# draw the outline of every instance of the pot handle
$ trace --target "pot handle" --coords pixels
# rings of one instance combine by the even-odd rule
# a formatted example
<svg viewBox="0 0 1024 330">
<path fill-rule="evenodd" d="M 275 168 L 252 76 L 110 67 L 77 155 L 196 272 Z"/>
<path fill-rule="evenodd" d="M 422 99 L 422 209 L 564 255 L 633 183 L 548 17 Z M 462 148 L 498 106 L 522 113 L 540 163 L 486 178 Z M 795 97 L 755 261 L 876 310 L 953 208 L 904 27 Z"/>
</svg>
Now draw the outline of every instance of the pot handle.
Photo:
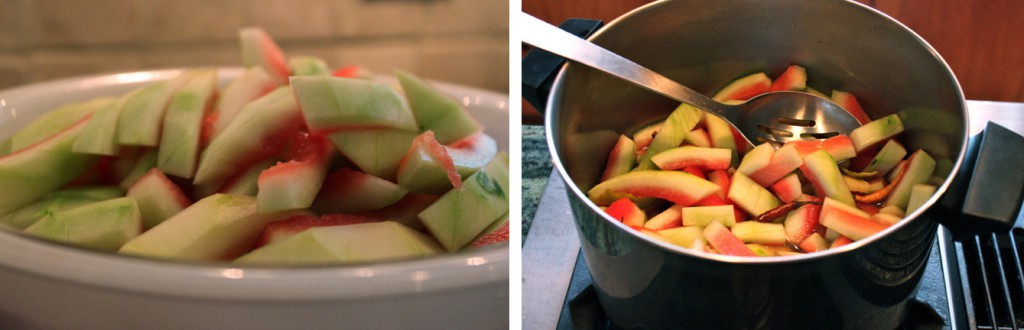
<svg viewBox="0 0 1024 330">
<path fill-rule="evenodd" d="M 543 50 L 535 48 L 529 51 L 522 59 L 522 95 L 538 111 L 543 112 L 555 77 L 565 60 L 564 58 Z M 583 39 L 587 38 L 603 26 L 603 21 L 590 19 L 572 18 L 560 23 L 558 27 Z"/>
<path fill-rule="evenodd" d="M 949 228 L 956 236 L 970 236 L 994 231 L 1003 232 L 1010 229 L 1016 222 L 1024 196 L 1024 173 L 1021 169 L 1024 159 L 1024 137 L 994 122 L 989 122 L 983 132 L 969 139 L 963 163 L 944 196 L 929 212 L 932 217 Z"/>
</svg>

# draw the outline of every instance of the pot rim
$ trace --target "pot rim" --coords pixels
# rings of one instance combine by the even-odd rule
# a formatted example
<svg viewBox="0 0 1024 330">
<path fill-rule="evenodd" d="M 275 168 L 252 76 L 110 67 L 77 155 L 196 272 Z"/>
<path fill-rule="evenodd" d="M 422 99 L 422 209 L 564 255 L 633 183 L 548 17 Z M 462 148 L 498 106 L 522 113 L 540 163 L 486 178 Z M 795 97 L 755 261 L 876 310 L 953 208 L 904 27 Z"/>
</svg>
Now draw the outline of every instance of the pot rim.
<svg viewBox="0 0 1024 330">
<path fill-rule="evenodd" d="M 891 24 L 895 24 L 901 31 L 908 33 L 936 59 L 955 86 L 956 99 L 960 104 L 960 110 L 963 114 L 962 131 L 962 142 L 949 176 L 937 187 L 936 192 L 915 211 L 907 214 L 903 220 L 867 238 L 839 247 L 817 252 L 790 256 L 746 257 L 722 255 L 696 251 L 687 248 L 657 240 L 632 229 L 601 211 L 573 181 L 567 172 L 558 153 L 552 124 L 557 111 L 553 106 L 562 98 L 558 94 L 567 79 L 567 70 L 574 64 L 568 61 L 562 65 L 553 83 L 544 112 L 545 133 L 548 147 L 555 167 L 566 186 L 576 199 L 581 200 L 591 211 L 600 215 L 603 221 L 610 222 L 619 229 L 627 232 L 636 239 L 658 247 L 667 252 L 680 256 L 705 259 L 723 263 L 760 265 L 767 264 L 781 264 L 810 262 L 839 255 L 868 245 L 902 229 L 912 221 L 916 221 L 940 199 L 958 173 L 965 155 L 970 128 L 965 99 L 960 84 L 949 65 L 934 48 L 915 32 L 891 17 L 871 7 L 852 1 L 841 1 L 846 5 L 850 5 L 861 10 L 866 10 Z M 593 41 L 629 17 L 645 11 L 656 10 L 670 0 L 658 0 L 636 8 L 605 25 L 586 40 Z"/>
</svg>

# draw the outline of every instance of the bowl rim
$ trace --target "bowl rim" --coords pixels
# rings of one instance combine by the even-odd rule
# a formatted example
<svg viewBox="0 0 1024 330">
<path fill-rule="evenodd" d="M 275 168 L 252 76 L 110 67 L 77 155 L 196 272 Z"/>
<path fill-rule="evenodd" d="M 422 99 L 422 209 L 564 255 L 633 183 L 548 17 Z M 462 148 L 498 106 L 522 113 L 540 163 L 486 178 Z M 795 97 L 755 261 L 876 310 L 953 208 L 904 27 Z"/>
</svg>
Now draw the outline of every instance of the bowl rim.
<svg viewBox="0 0 1024 330">
<path fill-rule="evenodd" d="M 598 215 L 599 221 L 608 222 L 631 235 L 631 238 L 654 246 L 662 251 L 678 256 L 732 264 L 744 264 L 757 265 L 814 262 L 819 259 L 834 257 L 876 242 L 909 225 L 911 221 L 921 221 L 926 211 L 939 201 L 958 173 L 964 158 L 970 131 L 969 117 L 967 113 L 966 100 L 958 80 L 949 65 L 933 47 L 917 33 L 890 16 L 876 9 L 854 1 L 840 1 L 841 5 L 851 6 L 856 10 L 866 11 L 886 22 L 894 25 L 902 31 L 907 33 L 937 60 L 953 82 L 964 120 L 962 124 L 962 143 L 958 149 L 959 155 L 954 163 L 949 176 L 937 187 L 936 192 L 916 210 L 907 214 L 904 218 L 910 221 L 901 221 L 867 238 L 832 249 L 798 255 L 783 256 L 751 257 L 732 256 L 696 251 L 652 238 L 628 227 L 600 210 L 599 206 L 588 198 L 586 193 L 577 186 L 567 172 L 558 152 L 559 148 L 555 143 L 554 121 L 556 112 L 554 106 L 563 97 L 555 92 L 561 91 L 567 79 L 567 70 L 574 65 L 568 60 L 559 69 L 552 85 L 544 113 L 545 137 L 556 170 L 570 192 L 570 199 L 575 198 L 581 201 L 589 211 Z M 656 0 L 634 9 L 618 17 L 604 25 L 587 39 L 593 41 L 608 30 L 629 17 L 641 12 L 652 10 L 672 2 L 671 0 Z"/>
<path fill-rule="evenodd" d="M 264 266 L 237 266 L 224 263 L 203 264 L 151 259 L 90 250 L 31 237 L 6 228 L 0 228 L 0 269 L 41 276 L 48 279 L 134 293 L 209 300 L 254 300 L 272 302 L 356 299 L 360 298 L 425 294 L 474 287 L 507 284 L 509 279 L 509 244 L 418 259 L 337 266 L 270 267 Z M 49 91 L 85 91 L 111 87 L 127 89 L 176 76 L 188 68 L 161 69 L 100 73 L 34 83 L 0 91 L 0 110 L 14 106 L 9 99 L 42 97 Z M 458 84 L 430 81 L 437 87 L 451 94 L 464 96 L 463 104 L 495 112 L 499 118 L 508 118 L 508 95 Z M 244 69 L 237 67 L 217 67 L 219 79 L 223 83 L 241 74 Z M 385 82 L 396 80 L 392 76 L 380 75 Z"/>
</svg>

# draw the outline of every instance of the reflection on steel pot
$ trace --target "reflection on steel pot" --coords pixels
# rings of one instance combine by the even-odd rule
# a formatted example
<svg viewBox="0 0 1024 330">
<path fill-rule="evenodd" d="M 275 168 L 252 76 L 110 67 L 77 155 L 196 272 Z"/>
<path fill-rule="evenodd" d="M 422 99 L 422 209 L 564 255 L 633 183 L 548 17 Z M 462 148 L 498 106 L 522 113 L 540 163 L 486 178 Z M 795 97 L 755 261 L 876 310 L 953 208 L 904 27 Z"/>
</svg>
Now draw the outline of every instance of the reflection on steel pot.
<svg viewBox="0 0 1024 330">
<path fill-rule="evenodd" d="M 561 175 L 570 185 L 570 197 L 585 257 L 603 308 L 617 325 L 656 328 L 748 328 L 875 329 L 896 328 L 907 311 L 907 303 L 917 291 L 938 224 L 924 213 L 948 187 L 963 158 L 968 128 L 962 91 L 948 66 L 919 36 L 883 14 L 853 2 L 817 0 L 733 0 L 712 2 L 685 0 L 650 3 L 610 23 L 590 39 L 596 43 L 704 93 L 716 90 L 732 79 L 754 71 L 778 73 L 793 63 L 808 67 L 808 82 L 855 93 L 872 119 L 899 112 L 906 125 L 905 141 L 909 149 L 925 149 L 939 161 L 937 174 L 944 179 L 935 196 L 901 222 L 873 237 L 833 250 L 801 256 L 749 259 L 697 253 L 648 238 L 609 218 L 587 199 L 586 191 L 598 181 L 607 153 L 620 132 L 629 132 L 667 116 L 676 103 L 597 71 L 577 65 L 567 65 L 555 80 L 546 110 L 549 145 Z"/>
</svg>

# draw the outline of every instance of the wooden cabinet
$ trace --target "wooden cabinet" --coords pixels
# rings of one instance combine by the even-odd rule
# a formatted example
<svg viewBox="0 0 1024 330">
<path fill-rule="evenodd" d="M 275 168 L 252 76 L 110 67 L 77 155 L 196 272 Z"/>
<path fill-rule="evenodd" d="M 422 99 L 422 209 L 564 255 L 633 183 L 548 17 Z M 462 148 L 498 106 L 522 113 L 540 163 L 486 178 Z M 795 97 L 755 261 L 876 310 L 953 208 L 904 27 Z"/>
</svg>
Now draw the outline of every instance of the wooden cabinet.
<svg viewBox="0 0 1024 330">
<path fill-rule="evenodd" d="M 998 0 L 976 1 L 954 0 L 857 0 L 891 16 L 919 34 L 945 59 L 959 80 L 967 99 L 1001 101 L 1024 102 L 1024 17 L 1024 0 Z M 554 24 L 571 17 L 597 18 L 608 22 L 638 6 L 651 2 L 647 0 L 568 0 L 557 1 L 537 0 L 523 0 L 523 11 Z M 524 103 L 524 123 L 538 122 L 538 115 Z"/>
</svg>

